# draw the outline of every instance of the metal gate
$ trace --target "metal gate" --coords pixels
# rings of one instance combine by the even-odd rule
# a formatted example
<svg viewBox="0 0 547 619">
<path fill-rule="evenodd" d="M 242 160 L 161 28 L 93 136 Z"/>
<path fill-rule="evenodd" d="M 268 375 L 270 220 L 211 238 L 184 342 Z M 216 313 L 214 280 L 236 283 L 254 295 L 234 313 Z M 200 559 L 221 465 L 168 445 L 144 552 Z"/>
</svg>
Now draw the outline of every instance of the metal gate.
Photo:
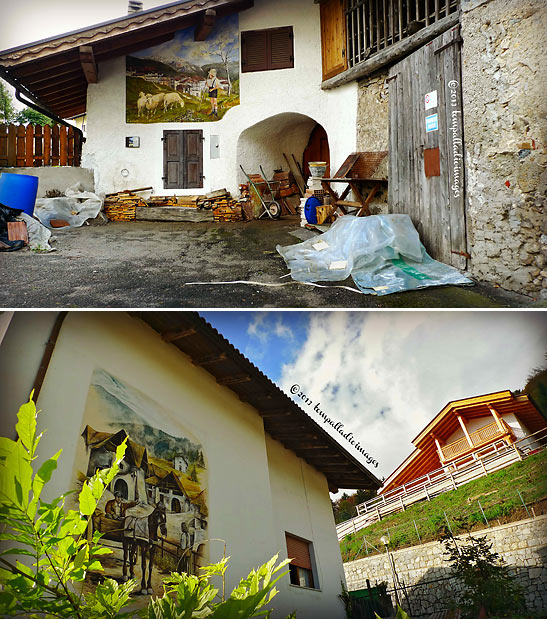
<svg viewBox="0 0 547 619">
<path fill-rule="evenodd" d="M 460 45 L 459 25 L 449 30 L 392 67 L 389 74 L 390 139 L 389 206 L 391 213 L 405 213 L 410 216 L 427 250 L 434 258 L 462 269 L 466 267 L 466 241 L 464 161 Z"/>
</svg>

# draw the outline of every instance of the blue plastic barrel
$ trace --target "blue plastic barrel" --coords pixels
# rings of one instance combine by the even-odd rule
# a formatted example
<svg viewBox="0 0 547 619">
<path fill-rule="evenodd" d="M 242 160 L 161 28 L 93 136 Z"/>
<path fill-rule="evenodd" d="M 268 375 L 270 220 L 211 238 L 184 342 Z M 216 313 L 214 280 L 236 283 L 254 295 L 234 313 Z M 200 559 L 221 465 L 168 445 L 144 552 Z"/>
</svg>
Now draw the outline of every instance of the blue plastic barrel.
<svg viewBox="0 0 547 619">
<path fill-rule="evenodd" d="M 304 212 L 306 219 L 306 221 L 311 224 L 317 224 L 317 218 L 316 207 L 321 205 L 321 202 L 315 197 L 309 197 L 306 202 L 304 208 Z"/>
<path fill-rule="evenodd" d="M 33 215 L 37 192 L 39 178 L 35 176 L 11 173 L 2 173 L 0 176 L 0 203 L 12 208 L 21 210 L 31 216 Z"/>
</svg>

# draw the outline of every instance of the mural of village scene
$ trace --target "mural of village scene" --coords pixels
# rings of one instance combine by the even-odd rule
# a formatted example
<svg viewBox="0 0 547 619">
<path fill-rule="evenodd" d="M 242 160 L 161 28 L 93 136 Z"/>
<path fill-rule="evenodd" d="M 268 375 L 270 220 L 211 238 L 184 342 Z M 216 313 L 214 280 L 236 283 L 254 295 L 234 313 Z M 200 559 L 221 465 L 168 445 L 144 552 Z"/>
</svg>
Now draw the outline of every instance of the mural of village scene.
<svg viewBox="0 0 547 619">
<path fill-rule="evenodd" d="M 172 41 L 126 56 L 126 119 L 127 123 L 203 122 L 220 120 L 229 109 L 239 104 L 239 49 L 238 14 L 217 20 L 213 29 L 205 41 L 199 42 L 194 41 L 194 27 L 176 32 Z"/>
<path fill-rule="evenodd" d="M 172 571 L 197 572 L 199 567 L 206 564 L 206 535 L 208 514 L 206 495 L 206 464 L 201 446 L 188 433 L 174 427 L 172 434 L 158 427 L 168 425 L 173 415 L 135 389 L 126 385 L 103 370 L 95 370 L 86 403 L 85 422 L 81 438 L 75 484 L 78 491 L 83 481 L 97 471 L 111 465 L 118 445 L 127 438 L 126 454 L 118 473 L 101 499 L 92 518 L 93 529 L 103 534 L 102 541 L 114 553 L 100 557 L 104 573 L 90 573 L 85 587 L 91 587 L 106 575 L 122 583 L 132 577 L 138 582 L 137 594 L 162 594 L 161 580 Z"/>
</svg>

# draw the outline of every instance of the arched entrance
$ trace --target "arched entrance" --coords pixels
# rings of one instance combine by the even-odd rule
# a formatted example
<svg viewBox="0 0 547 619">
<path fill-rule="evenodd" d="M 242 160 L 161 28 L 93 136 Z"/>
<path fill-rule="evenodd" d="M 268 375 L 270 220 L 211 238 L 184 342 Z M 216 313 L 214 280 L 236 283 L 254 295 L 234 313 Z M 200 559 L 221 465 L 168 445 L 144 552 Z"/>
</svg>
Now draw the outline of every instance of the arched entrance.
<svg viewBox="0 0 547 619">
<path fill-rule="evenodd" d="M 176 498 L 175 497 L 172 499 L 171 506 L 171 511 L 175 513 L 180 513 L 181 511 L 181 505 L 180 501 Z"/>
<path fill-rule="evenodd" d="M 327 164 L 326 177 L 330 177 L 330 149 L 328 141 L 328 137 L 326 132 L 322 125 L 316 124 L 310 135 L 308 143 L 303 154 L 303 168 L 304 176 L 307 177 L 311 174 L 307 163 L 313 161 L 325 161 Z"/>
<path fill-rule="evenodd" d="M 289 156 L 294 155 L 296 160 L 302 167 L 304 163 L 304 153 L 310 144 L 311 135 L 315 132 L 318 140 L 322 140 L 323 153 L 328 152 L 328 137 L 323 127 L 310 117 L 299 113 L 282 113 L 263 120 L 248 128 L 241 133 L 238 141 L 237 152 L 238 171 L 240 182 L 246 182 L 239 168 L 241 164 L 247 173 L 259 173 L 260 164 L 270 179 L 274 170 L 280 169 L 287 170 L 288 165 L 284 157 L 284 153 Z M 318 160 L 310 158 L 306 161 Z"/>
<path fill-rule="evenodd" d="M 124 500 L 128 500 L 129 493 L 128 488 L 127 482 L 124 480 L 120 478 L 118 478 L 115 483 L 114 486 L 114 494 L 116 494 L 116 492 L 120 492 L 122 497 Z"/>
</svg>

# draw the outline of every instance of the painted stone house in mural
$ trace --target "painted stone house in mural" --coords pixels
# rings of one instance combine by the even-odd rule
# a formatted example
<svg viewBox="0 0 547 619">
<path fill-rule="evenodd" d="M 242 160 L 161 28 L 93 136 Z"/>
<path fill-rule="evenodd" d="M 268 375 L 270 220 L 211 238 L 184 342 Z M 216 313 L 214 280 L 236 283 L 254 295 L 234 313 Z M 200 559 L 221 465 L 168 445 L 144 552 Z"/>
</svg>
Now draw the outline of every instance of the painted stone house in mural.
<svg viewBox="0 0 547 619">
<path fill-rule="evenodd" d="M 379 488 L 378 479 L 197 314 L 187 312 L 43 313 L 14 313 L 0 339 L 0 374 L 5 387 L 0 405 L 1 432 L 12 434 L 16 411 L 34 387 L 41 429 L 48 429 L 40 445 L 44 455 L 64 447 L 51 491 L 58 494 L 75 488 L 98 468 L 109 466 L 115 447 L 127 438 L 127 454 L 119 473 L 111 483 L 93 515 L 93 525 L 113 553 L 104 560 L 105 573 L 121 581 L 134 575 L 146 595 L 161 592 L 160 579 L 174 569 L 194 572 L 202 565 L 221 559 L 224 549 L 231 556 L 226 587 L 231 588 L 252 569 L 277 553 L 294 558 L 289 575 L 278 584 L 274 618 L 285 617 L 295 609 L 303 619 L 343 619 L 345 612 L 338 596 L 344 575 L 329 493 L 339 488 Z M 101 574 L 92 573 L 86 586 L 93 587 Z"/>
<path fill-rule="evenodd" d="M 42 104 L 64 117 L 88 112 L 88 125 L 82 165 L 94 169 L 97 190 L 108 192 L 151 184 L 158 194 L 194 194 L 226 187 L 235 194 L 243 178 L 239 165 L 253 173 L 261 163 L 267 175 L 286 165 L 283 153 L 293 154 L 303 167 L 311 160 L 327 160 L 333 174 L 353 151 L 389 151 L 388 187 L 372 198 L 372 213 L 408 213 L 432 257 L 511 290 L 536 296 L 546 294 L 545 243 L 542 228 L 547 183 L 543 84 L 547 78 L 540 51 L 547 45 L 547 13 L 543 0 L 362 0 L 209 0 L 197 3 L 180 1 L 0 54 L 0 62 L 9 78 L 25 86 Z"/>
</svg>

